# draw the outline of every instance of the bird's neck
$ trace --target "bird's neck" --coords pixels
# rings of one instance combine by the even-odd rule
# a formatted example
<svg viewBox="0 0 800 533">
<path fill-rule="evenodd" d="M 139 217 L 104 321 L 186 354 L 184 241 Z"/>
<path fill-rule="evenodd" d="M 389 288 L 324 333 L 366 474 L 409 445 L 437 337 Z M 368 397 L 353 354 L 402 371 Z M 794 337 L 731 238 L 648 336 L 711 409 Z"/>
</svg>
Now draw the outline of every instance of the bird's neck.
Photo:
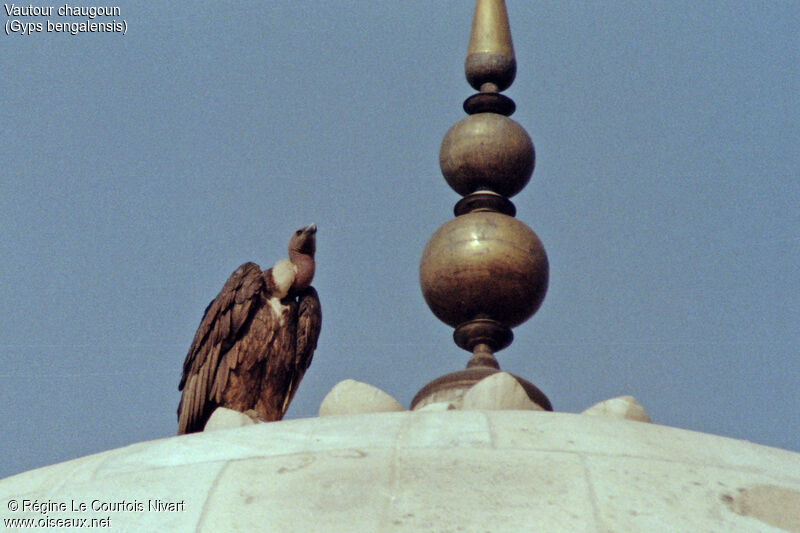
<svg viewBox="0 0 800 533">
<path fill-rule="evenodd" d="M 298 290 L 302 290 L 308 288 L 313 280 L 315 269 L 315 262 L 313 257 L 309 255 L 290 251 L 289 258 L 296 269 L 295 278 L 291 288 Z"/>
</svg>

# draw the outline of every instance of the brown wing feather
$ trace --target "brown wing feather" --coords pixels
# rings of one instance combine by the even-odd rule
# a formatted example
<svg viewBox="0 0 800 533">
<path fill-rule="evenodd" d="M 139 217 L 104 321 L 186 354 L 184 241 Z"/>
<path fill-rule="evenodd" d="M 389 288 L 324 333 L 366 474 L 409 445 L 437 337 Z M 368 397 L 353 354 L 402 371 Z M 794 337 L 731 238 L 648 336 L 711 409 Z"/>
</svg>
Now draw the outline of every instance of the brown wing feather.
<svg viewBox="0 0 800 533">
<path fill-rule="evenodd" d="M 281 408 L 292 373 L 291 362 L 295 354 L 296 312 L 297 305 L 290 297 L 281 302 L 284 307 L 281 315 L 276 314 L 271 304 L 260 307 L 249 324 L 247 333 L 235 345 L 226 357 L 233 364 L 236 359 L 236 367 L 230 369 L 228 379 L 222 392 L 222 406 L 242 412 L 253 410 L 262 419 L 268 421 L 279 420 L 282 415 Z"/>
<path fill-rule="evenodd" d="M 291 377 L 282 407 L 282 414 L 284 414 L 295 393 L 300 382 L 311 363 L 317 344 L 321 328 L 321 305 L 316 290 L 311 286 L 298 294 L 296 346 L 295 357 L 293 363 L 293 371 L 289 373 Z"/>
<path fill-rule="evenodd" d="M 202 430 L 208 417 L 219 404 L 228 379 L 229 372 L 241 358 L 241 353 L 228 353 L 240 337 L 248 330 L 249 324 L 258 309 L 266 303 L 265 285 L 261 270 L 256 264 L 248 262 L 242 265 L 231 275 L 218 295 L 207 307 L 184 362 L 182 376 L 178 387 L 183 393 L 178 408 L 178 434 Z"/>
</svg>

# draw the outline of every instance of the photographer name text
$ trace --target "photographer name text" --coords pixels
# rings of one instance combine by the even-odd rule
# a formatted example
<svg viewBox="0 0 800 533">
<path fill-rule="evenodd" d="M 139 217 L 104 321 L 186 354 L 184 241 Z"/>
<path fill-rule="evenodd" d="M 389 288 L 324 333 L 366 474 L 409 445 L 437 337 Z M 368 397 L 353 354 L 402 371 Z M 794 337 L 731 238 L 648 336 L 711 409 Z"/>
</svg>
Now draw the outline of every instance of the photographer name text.
<svg viewBox="0 0 800 533">
<path fill-rule="evenodd" d="M 82 512 L 117 513 L 168 512 L 185 512 L 185 500 L 174 501 L 161 499 L 135 500 L 111 500 L 95 499 L 88 501 L 72 500 L 64 501 L 28 499 L 11 500 L 8 505 L 8 510 L 14 512 L 38 513 L 44 515 L 55 513 Z"/>
</svg>

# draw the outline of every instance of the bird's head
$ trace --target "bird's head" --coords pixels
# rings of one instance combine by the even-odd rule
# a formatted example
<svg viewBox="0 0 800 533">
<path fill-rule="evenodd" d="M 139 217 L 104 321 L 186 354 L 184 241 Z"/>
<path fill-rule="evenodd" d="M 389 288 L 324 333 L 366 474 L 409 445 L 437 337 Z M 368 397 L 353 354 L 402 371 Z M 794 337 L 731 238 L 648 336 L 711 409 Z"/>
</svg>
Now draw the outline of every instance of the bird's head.
<svg viewBox="0 0 800 533">
<path fill-rule="evenodd" d="M 315 235 L 317 229 L 315 223 L 295 230 L 290 239 L 288 248 L 289 254 L 289 259 L 294 266 L 295 270 L 295 277 L 291 288 L 297 290 L 302 290 L 310 286 L 314 276 L 315 268 L 314 256 L 315 250 Z"/>
<path fill-rule="evenodd" d="M 297 229 L 291 236 L 288 247 L 290 258 L 297 254 L 307 255 L 313 258 L 315 251 L 315 236 L 317 229 L 316 225 L 312 223 L 313 224 Z"/>
</svg>

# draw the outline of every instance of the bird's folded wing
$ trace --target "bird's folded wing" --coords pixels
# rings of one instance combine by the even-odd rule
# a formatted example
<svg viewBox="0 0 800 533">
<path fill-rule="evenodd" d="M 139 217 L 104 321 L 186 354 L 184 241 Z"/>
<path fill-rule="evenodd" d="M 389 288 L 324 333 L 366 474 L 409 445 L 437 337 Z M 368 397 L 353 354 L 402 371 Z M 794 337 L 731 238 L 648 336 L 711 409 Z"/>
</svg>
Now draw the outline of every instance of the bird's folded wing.
<svg viewBox="0 0 800 533">
<path fill-rule="evenodd" d="M 183 393 L 178 409 L 179 434 L 202 430 L 202 425 L 220 400 L 219 396 L 224 388 L 224 382 L 215 387 L 215 382 L 219 368 L 220 361 L 235 343 L 252 317 L 254 305 L 263 294 L 265 283 L 259 266 L 250 262 L 242 265 L 231 275 L 216 298 L 208 305 L 188 352 L 183 367 L 183 373 L 178 387 Z M 230 369 L 224 368 L 224 375 Z"/>
<path fill-rule="evenodd" d="M 284 401 L 282 410 L 284 414 L 292 399 L 304 374 L 312 362 L 313 354 L 316 348 L 321 328 L 321 306 L 316 290 L 310 286 L 298 295 L 298 310 L 296 344 L 294 368 Z"/>
</svg>

